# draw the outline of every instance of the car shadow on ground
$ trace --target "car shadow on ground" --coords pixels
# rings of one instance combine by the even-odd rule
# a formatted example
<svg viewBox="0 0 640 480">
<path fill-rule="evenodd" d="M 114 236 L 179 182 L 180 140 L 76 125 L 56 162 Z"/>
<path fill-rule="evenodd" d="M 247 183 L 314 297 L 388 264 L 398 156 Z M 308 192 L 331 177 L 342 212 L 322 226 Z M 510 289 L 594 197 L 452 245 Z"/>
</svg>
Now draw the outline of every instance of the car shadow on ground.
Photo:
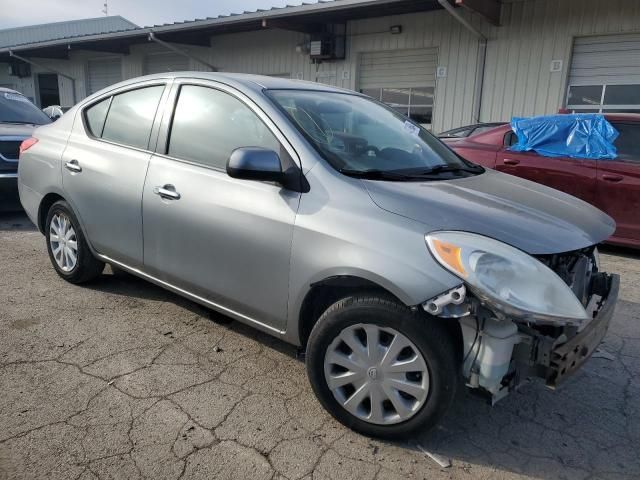
<svg viewBox="0 0 640 480">
<path fill-rule="evenodd" d="M 16 212 L 0 212 L 0 231 L 37 231 L 36 227 L 29 219 L 23 211 L 18 211 Z"/>
<path fill-rule="evenodd" d="M 582 370 L 555 391 L 550 390 L 539 381 L 525 381 L 519 390 L 493 406 L 461 385 L 455 403 L 441 424 L 429 432 L 399 443 L 379 442 L 380 446 L 387 445 L 414 450 L 426 450 L 447 459 L 472 474 L 474 468 L 482 467 L 541 478 L 583 478 L 591 474 L 604 471 L 624 475 L 640 475 L 640 462 L 633 447 L 640 439 L 640 422 L 629 422 L 627 416 L 631 414 L 633 394 L 629 390 L 633 376 L 620 357 L 621 340 L 614 327 L 602 345 L 607 358 L 592 358 Z M 104 275 L 87 287 L 112 294 L 175 303 L 194 313 L 226 325 L 230 329 L 292 358 L 299 358 L 296 348 L 284 342 L 129 274 L 117 270 L 113 274 L 108 267 Z M 640 303 L 624 302 L 624 311 L 640 311 Z M 640 356 L 640 351 L 632 351 L 632 355 Z"/>
</svg>

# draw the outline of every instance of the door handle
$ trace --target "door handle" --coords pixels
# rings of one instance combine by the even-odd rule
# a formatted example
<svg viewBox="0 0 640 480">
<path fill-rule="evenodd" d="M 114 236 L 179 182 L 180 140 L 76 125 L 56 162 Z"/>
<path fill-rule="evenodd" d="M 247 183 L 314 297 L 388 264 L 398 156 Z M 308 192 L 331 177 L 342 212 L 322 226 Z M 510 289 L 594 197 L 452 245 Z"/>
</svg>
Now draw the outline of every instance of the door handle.
<svg viewBox="0 0 640 480">
<path fill-rule="evenodd" d="M 606 181 L 616 183 L 621 181 L 625 178 L 623 176 L 611 174 L 602 174 L 602 179 Z"/>
<path fill-rule="evenodd" d="M 79 173 L 83 171 L 77 160 L 74 159 L 65 163 L 65 168 L 71 172 L 75 173 Z"/>
<path fill-rule="evenodd" d="M 503 164 L 515 166 L 519 164 L 520 162 L 519 160 L 513 159 L 509 159 L 507 158 L 503 160 Z"/>
<path fill-rule="evenodd" d="M 174 200 L 179 200 L 181 197 L 180 193 L 176 192 L 175 188 L 172 184 L 167 184 L 163 186 L 157 186 L 153 188 L 153 193 L 158 195 L 162 198 Z"/>
</svg>

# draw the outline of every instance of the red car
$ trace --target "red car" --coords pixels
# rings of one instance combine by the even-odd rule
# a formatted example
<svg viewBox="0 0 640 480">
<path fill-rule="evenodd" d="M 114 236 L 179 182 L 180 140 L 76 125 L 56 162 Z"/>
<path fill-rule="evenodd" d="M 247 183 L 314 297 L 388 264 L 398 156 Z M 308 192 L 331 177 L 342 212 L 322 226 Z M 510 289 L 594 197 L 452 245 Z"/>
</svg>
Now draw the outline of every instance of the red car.
<svg viewBox="0 0 640 480">
<path fill-rule="evenodd" d="M 565 192 L 582 199 L 608 213 L 617 222 L 617 228 L 613 236 L 609 238 L 608 243 L 640 248 L 640 114 L 605 114 L 606 119 L 616 128 L 620 135 L 615 142 L 619 156 L 612 160 L 588 160 L 565 157 L 545 157 L 533 152 L 510 152 L 509 147 L 518 141 L 508 123 L 470 138 L 458 139 L 447 139 L 446 143 L 464 158 L 487 167 L 534 181 Z"/>
</svg>

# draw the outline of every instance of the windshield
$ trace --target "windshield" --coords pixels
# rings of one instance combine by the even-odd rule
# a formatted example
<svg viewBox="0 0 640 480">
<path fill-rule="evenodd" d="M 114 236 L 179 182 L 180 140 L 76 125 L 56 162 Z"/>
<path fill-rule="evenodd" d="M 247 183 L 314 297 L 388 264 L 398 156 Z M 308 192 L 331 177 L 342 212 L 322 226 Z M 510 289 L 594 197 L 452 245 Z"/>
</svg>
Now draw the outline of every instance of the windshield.
<svg viewBox="0 0 640 480">
<path fill-rule="evenodd" d="M 10 92 L 0 92 L 0 123 L 8 123 L 31 124 L 41 125 L 50 123 L 51 121 L 47 115 L 39 109 L 25 97 L 21 94 Z"/>
<path fill-rule="evenodd" d="M 478 173 L 484 170 L 461 159 L 427 131 L 412 121 L 382 104 L 363 96 L 330 92 L 299 90 L 271 90 L 266 93 L 288 116 L 296 126 L 331 165 L 346 175 L 395 180 L 406 179 L 408 175 L 441 173 L 447 172 L 451 175 L 455 172 Z"/>
</svg>

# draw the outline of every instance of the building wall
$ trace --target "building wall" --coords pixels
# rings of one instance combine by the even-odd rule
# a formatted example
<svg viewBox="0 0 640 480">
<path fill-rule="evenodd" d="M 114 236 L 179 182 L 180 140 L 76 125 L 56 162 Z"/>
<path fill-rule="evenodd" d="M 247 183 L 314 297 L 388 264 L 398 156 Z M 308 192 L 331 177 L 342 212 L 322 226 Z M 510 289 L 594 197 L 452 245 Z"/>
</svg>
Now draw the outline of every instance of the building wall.
<svg viewBox="0 0 640 480">
<path fill-rule="evenodd" d="M 532 1 L 514 1 L 503 6 L 502 27 L 484 27 L 489 40 L 481 112 L 482 121 L 508 121 L 513 116 L 527 116 L 554 113 L 564 106 L 573 40 L 576 36 L 633 32 L 640 32 L 640 0 L 536 0 Z M 563 60 L 562 72 L 550 72 L 551 60 Z"/>
<path fill-rule="evenodd" d="M 357 89 L 359 56 L 361 52 L 434 47 L 438 49 L 438 66 L 447 67 L 447 77 L 437 79 L 435 97 L 433 128 L 436 132 L 473 122 L 472 109 L 477 66 L 478 40 L 461 26 L 444 10 L 432 12 L 353 21 L 348 24 L 347 57 L 344 61 L 326 62 L 317 67 L 309 61 L 308 55 L 297 52 L 295 47 L 306 39 L 302 33 L 279 30 L 267 30 L 211 37 L 211 48 L 180 46 L 224 71 L 277 75 L 284 75 L 353 89 Z M 480 121 L 507 121 L 513 116 L 526 116 L 556 112 L 564 104 L 573 40 L 575 36 L 630 32 L 640 32 L 640 0 L 513 0 L 503 5 L 502 27 L 492 26 L 462 9 L 458 10 L 489 38 L 488 44 Z M 87 60 L 106 54 L 72 50 L 69 61 L 36 59 L 40 63 L 51 66 L 76 78 L 76 101 L 86 97 Z M 133 46 L 130 54 L 123 56 L 122 77 L 126 79 L 141 75 L 145 53 L 163 49 L 157 43 Z M 35 75 L 25 80 L 7 76 L 5 68 L 0 68 L 0 84 L 12 84 L 28 96 L 35 97 Z M 71 81 L 60 77 L 61 104 L 72 105 Z M 551 60 L 563 60 L 561 72 L 550 72 Z M 401 25 L 403 30 L 401 35 L 390 35 L 389 28 L 393 25 Z M 190 67 L 194 70 L 209 70 L 204 65 L 191 60 Z"/>
</svg>

